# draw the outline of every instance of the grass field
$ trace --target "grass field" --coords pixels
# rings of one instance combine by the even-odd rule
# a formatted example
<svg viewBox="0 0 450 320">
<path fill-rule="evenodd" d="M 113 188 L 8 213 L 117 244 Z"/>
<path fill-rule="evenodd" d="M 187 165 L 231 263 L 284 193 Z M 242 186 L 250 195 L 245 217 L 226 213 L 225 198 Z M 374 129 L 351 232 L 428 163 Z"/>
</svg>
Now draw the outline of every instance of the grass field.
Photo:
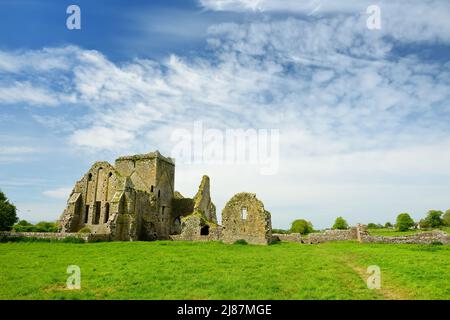
<svg viewBox="0 0 450 320">
<path fill-rule="evenodd" d="M 450 246 L 363 244 L 352 242 L 340 242 L 311 245 L 284 243 L 268 246 L 228 245 L 217 242 L 202 243 L 157 241 L 159 242 L 115 242 L 82 244 L 60 243 L 0 243 L 0 299 L 450 299 Z M 368 265 L 379 265 L 382 273 L 382 289 L 369 291 L 366 284 Z M 81 290 L 68 290 L 65 286 L 67 276 L 66 269 L 68 265 L 78 265 L 81 269 Z"/>
</svg>

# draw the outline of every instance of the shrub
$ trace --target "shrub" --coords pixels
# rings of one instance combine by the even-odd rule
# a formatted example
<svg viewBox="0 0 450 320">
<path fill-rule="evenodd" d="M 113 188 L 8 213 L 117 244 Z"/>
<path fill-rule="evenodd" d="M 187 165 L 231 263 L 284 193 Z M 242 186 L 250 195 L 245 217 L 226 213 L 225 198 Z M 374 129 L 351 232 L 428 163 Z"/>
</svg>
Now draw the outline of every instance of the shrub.
<svg viewBox="0 0 450 320">
<path fill-rule="evenodd" d="M 443 221 L 441 217 L 444 213 L 441 211 L 434 210 L 430 210 L 431 211 L 428 211 L 426 219 L 425 217 L 425 221 L 429 226 L 431 228 L 435 228 L 439 227 L 443 225 Z"/>
<path fill-rule="evenodd" d="M 420 220 L 418 226 L 419 224 L 420 229 L 426 229 L 430 228 L 430 226 L 428 222 L 424 219 L 422 219 Z"/>
<path fill-rule="evenodd" d="M 12 237 L 4 237 L 2 240 L 2 242 L 51 242 L 51 240 L 49 239 L 44 239 L 33 237 L 14 236 Z"/>
<path fill-rule="evenodd" d="M 75 237 L 72 236 L 61 239 L 44 238 L 34 237 L 16 236 L 12 236 L 0 235 L 0 243 L 9 242 L 28 242 L 32 243 L 37 242 L 41 242 L 45 243 L 54 242 L 59 243 L 57 242 L 70 243 L 85 243 L 85 241 L 86 240 Z"/>
<path fill-rule="evenodd" d="M 88 227 L 84 227 L 82 228 L 77 232 L 80 233 L 91 233 L 91 229 Z"/>
<path fill-rule="evenodd" d="M 21 220 L 11 228 L 16 232 L 33 232 L 34 230 L 34 225 L 25 220 Z"/>
<path fill-rule="evenodd" d="M 272 233 L 275 234 L 288 234 L 289 232 L 289 230 L 279 229 L 272 229 Z"/>
<path fill-rule="evenodd" d="M 85 243 L 85 241 L 86 240 L 82 239 L 76 237 L 71 236 L 67 237 L 61 240 L 61 242 L 68 243 Z"/>
<path fill-rule="evenodd" d="M 248 244 L 246 240 L 242 239 L 238 239 L 240 240 L 236 240 L 234 243 L 234 244 L 239 245 L 246 245 Z"/>
<path fill-rule="evenodd" d="M 396 225 L 398 230 L 401 231 L 405 231 L 409 230 L 413 225 L 414 227 L 414 221 L 410 216 L 408 213 L 402 213 L 397 216 Z"/>
<path fill-rule="evenodd" d="M 373 223 L 369 223 L 367 226 L 368 229 L 378 229 L 380 228 L 378 224 Z"/>
<path fill-rule="evenodd" d="M 36 232 L 57 232 L 58 230 L 57 224 L 53 222 L 49 222 L 41 221 L 35 225 L 34 230 Z"/>
<path fill-rule="evenodd" d="M 18 218 L 16 212 L 16 207 L 12 204 L 9 201 L 6 197 L 4 193 L 0 191 L 0 231 L 10 231 L 12 226 L 18 221 Z"/>
<path fill-rule="evenodd" d="M 299 233 L 303 235 L 313 232 L 313 227 L 311 223 L 303 219 L 300 219 L 293 221 L 290 229 L 291 234 L 292 233 Z"/>
<path fill-rule="evenodd" d="M 450 226 L 450 209 L 446 211 L 442 218 L 444 225 L 449 226 Z"/>
<path fill-rule="evenodd" d="M 22 220 L 13 226 L 13 230 L 17 232 L 57 232 L 58 230 L 57 224 L 54 222 L 48 222 L 42 221 L 34 225 L 25 220 Z"/>
<path fill-rule="evenodd" d="M 332 229 L 336 229 L 343 230 L 348 229 L 348 224 L 346 220 L 342 217 L 337 217 L 339 218 L 336 218 L 335 222 L 332 228 Z"/>
</svg>

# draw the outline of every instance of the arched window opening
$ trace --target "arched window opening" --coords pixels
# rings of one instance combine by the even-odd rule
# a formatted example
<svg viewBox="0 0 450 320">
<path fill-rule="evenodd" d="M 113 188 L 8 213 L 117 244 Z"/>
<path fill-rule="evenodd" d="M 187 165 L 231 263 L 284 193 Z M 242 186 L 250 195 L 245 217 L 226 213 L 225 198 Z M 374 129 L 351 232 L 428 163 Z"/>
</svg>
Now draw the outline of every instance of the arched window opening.
<svg viewBox="0 0 450 320">
<path fill-rule="evenodd" d="M 161 190 L 158 190 L 158 198 L 160 198 L 160 196 Z"/>
<path fill-rule="evenodd" d="M 150 191 L 153 193 L 154 191 L 154 186 L 152 184 L 151 187 Z"/>
<path fill-rule="evenodd" d="M 100 220 L 101 204 L 101 202 L 100 201 L 96 201 L 95 206 L 94 219 L 94 223 L 92 224 L 99 224 Z"/>
<path fill-rule="evenodd" d="M 110 204 L 108 203 L 106 203 L 105 206 L 104 222 L 105 223 L 107 223 L 109 219 Z"/>
<path fill-rule="evenodd" d="M 126 212 L 126 201 L 124 196 L 123 196 L 120 201 L 119 206 L 119 212 L 117 213 L 121 214 L 125 214 Z"/>
<path fill-rule="evenodd" d="M 202 227 L 200 231 L 200 235 L 204 236 L 205 235 L 209 235 L 209 227 L 210 226 L 206 225 Z"/>
<path fill-rule="evenodd" d="M 87 205 L 85 206 L 85 210 L 84 223 L 86 224 L 88 223 L 89 211 L 89 205 Z"/>
<path fill-rule="evenodd" d="M 89 172 L 88 177 L 88 181 L 92 181 L 92 177 L 93 177 L 91 172 L 90 174 Z"/>
<path fill-rule="evenodd" d="M 247 213 L 248 215 L 247 208 L 245 207 L 243 207 L 241 213 L 242 219 L 245 220 L 247 219 Z"/>
</svg>

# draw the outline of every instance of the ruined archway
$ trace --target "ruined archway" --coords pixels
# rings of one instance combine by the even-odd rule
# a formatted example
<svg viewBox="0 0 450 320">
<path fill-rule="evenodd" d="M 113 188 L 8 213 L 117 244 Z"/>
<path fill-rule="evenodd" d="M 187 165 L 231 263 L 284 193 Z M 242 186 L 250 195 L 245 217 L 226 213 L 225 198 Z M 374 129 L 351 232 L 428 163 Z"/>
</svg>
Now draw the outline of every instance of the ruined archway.
<svg viewBox="0 0 450 320">
<path fill-rule="evenodd" d="M 209 235 L 209 227 L 210 229 L 209 225 L 205 225 L 201 227 L 200 231 L 200 235 L 203 236 Z"/>
</svg>

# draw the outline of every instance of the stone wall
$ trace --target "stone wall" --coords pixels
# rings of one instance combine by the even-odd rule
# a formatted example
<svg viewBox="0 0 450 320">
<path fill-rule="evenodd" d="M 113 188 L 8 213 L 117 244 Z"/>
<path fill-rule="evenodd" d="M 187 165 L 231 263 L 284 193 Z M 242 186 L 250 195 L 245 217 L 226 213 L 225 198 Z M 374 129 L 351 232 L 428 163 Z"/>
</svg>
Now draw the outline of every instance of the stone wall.
<svg viewBox="0 0 450 320">
<path fill-rule="evenodd" d="M 210 221 L 206 220 L 204 216 L 199 212 L 195 213 L 181 218 L 181 234 L 177 235 L 172 235 L 169 237 L 173 240 L 194 241 L 203 241 L 220 240 L 222 235 L 222 227 Z"/>
<path fill-rule="evenodd" d="M 450 234 L 437 230 L 429 232 L 422 232 L 411 235 L 403 236 L 371 236 L 366 234 L 361 236 L 361 243 L 382 243 L 405 244 L 430 244 L 435 243 L 450 244 Z"/>
<path fill-rule="evenodd" d="M 208 176 L 204 175 L 200 184 L 197 194 L 193 197 L 194 207 L 194 212 L 201 212 L 207 220 L 217 224 L 216 208 L 211 199 L 210 194 L 210 180 Z"/>
<path fill-rule="evenodd" d="M 238 240 L 244 240 L 251 244 L 268 244 L 272 242 L 272 237 L 271 216 L 269 212 L 265 210 L 262 202 L 258 199 L 257 199 L 255 194 L 247 193 L 238 193 L 229 200 L 222 211 L 223 241 L 226 243 L 233 243 Z"/>
<path fill-rule="evenodd" d="M 287 242 L 294 242 L 301 243 L 303 242 L 301 234 L 297 233 L 293 233 L 289 234 L 272 234 L 272 239 L 275 240 Z"/>
<path fill-rule="evenodd" d="M 357 227 L 346 230 L 326 230 L 321 233 L 313 233 L 309 234 L 303 239 L 303 243 L 313 244 L 326 242 L 333 241 L 354 240 L 358 240 Z"/>
<path fill-rule="evenodd" d="M 170 237 L 173 240 L 198 241 L 219 240 L 222 235 L 222 228 L 217 224 L 216 209 L 210 197 L 210 181 L 209 177 L 205 175 L 202 178 L 197 194 L 192 198 L 185 198 L 178 192 L 174 192 L 174 198 L 172 201 L 173 209 L 173 219 L 179 222 L 179 230 L 174 230 Z"/>
<path fill-rule="evenodd" d="M 5 241 L 11 240 L 19 238 L 33 238 L 38 239 L 59 240 L 63 240 L 66 238 L 75 238 L 84 240 L 85 242 L 106 241 L 110 241 L 110 235 L 102 234 L 80 233 L 56 233 L 34 232 L 0 232 L 0 240 Z"/>
</svg>

